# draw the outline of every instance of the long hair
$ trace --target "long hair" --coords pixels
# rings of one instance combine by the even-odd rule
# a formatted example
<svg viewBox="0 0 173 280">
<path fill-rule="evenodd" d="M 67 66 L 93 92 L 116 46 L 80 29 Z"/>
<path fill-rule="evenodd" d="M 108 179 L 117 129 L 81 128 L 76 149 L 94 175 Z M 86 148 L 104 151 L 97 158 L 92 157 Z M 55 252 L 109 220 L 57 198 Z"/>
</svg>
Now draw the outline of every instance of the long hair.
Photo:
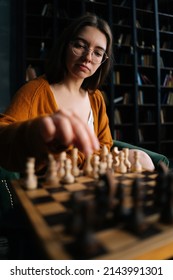
<svg viewBox="0 0 173 280">
<path fill-rule="evenodd" d="M 113 58 L 112 45 L 112 35 L 111 30 L 107 22 L 94 14 L 85 14 L 79 18 L 71 22 L 71 23 L 64 31 L 61 35 L 58 41 L 56 42 L 46 66 L 46 70 L 45 73 L 49 83 L 57 83 L 63 81 L 65 76 L 67 72 L 66 65 L 66 53 L 69 43 L 75 39 L 78 34 L 84 27 L 89 26 L 95 27 L 103 33 L 106 37 L 107 41 L 107 45 L 106 52 L 109 58 L 103 63 L 100 66 L 94 74 L 83 81 L 82 86 L 83 89 L 94 90 L 103 84 L 109 72 L 112 65 Z"/>
</svg>

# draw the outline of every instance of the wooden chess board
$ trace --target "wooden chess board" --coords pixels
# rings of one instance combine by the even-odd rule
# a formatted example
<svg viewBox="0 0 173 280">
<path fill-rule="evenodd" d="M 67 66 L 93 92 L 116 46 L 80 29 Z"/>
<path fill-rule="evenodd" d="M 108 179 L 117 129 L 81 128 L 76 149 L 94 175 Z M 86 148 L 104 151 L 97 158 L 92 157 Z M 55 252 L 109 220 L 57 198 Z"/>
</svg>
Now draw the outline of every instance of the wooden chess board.
<svg viewBox="0 0 173 280">
<path fill-rule="evenodd" d="M 112 207 L 108 207 L 112 202 L 102 199 L 107 195 L 103 185 L 100 180 L 95 180 L 86 176 L 78 176 L 74 184 L 62 184 L 50 185 L 45 182 L 44 178 L 39 178 L 38 183 L 38 188 L 34 190 L 28 190 L 24 189 L 22 180 L 14 180 L 12 183 L 15 193 L 29 220 L 31 226 L 34 230 L 45 252 L 45 259 L 138 259 L 167 259 L 173 257 L 173 225 L 165 224 L 159 222 L 159 213 L 153 209 L 153 197 L 159 175 L 155 172 L 144 172 L 139 174 L 135 173 L 117 174 L 113 174 L 113 182 L 116 191 L 120 186 L 124 191 L 123 196 L 119 195 L 118 199 L 122 198 L 125 202 L 112 212 L 117 202 L 117 198 L 114 202 Z M 139 178 L 145 192 L 145 201 L 142 206 L 145 208 L 145 222 L 148 226 L 146 230 L 144 229 L 138 232 L 133 231 L 133 227 L 129 227 L 131 222 L 127 225 L 127 221 L 120 219 L 122 215 L 117 216 L 117 211 L 127 213 L 127 220 L 129 219 L 128 212 L 134 203 L 130 197 L 129 193 L 136 178 Z M 105 211 L 107 206 L 109 209 Z M 136 206 L 141 208 L 141 205 Z"/>
</svg>

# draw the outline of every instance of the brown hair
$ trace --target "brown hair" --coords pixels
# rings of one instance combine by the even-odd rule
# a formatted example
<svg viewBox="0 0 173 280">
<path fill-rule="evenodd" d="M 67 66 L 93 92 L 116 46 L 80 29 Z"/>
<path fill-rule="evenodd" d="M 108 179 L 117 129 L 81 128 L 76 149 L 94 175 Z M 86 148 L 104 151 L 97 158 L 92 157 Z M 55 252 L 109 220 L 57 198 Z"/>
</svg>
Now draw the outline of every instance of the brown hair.
<svg viewBox="0 0 173 280">
<path fill-rule="evenodd" d="M 81 29 L 87 26 L 91 26 L 95 27 L 101 31 L 106 36 L 107 42 L 107 47 L 106 52 L 109 58 L 102 64 L 100 66 L 94 74 L 88 78 L 84 79 L 82 86 L 83 89 L 94 90 L 103 84 L 108 74 L 113 61 L 112 52 L 112 35 L 111 30 L 107 22 L 94 14 L 85 14 L 79 18 L 71 22 L 71 23 L 64 31 L 56 44 L 53 49 L 49 60 L 47 64 L 45 73 L 49 83 L 57 83 L 63 81 L 66 74 L 66 65 L 65 61 L 66 57 L 66 51 L 70 41 L 72 41 L 77 36 Z"/>
</svg>

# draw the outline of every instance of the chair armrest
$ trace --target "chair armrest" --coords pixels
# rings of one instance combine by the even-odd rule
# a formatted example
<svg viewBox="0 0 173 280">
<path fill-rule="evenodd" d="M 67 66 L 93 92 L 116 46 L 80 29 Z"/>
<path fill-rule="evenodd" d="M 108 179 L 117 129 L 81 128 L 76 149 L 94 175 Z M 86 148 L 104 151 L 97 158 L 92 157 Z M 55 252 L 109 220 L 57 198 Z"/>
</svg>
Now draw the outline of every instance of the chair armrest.
<svg viewBox="0 0 173 280">
<path fill-rule="evenodd" d="M 115 147 L 115 146 L 119 148 L 120 149 L 127 148 L 132 149 L 136 149 L 141 150 L 145 152 L 149 155 L 152 160 L 155 167 L 157 169 L 158 166 L 160 162 L 164 162 L 166 166 L 170 167 L 169 166 L 169 161 L 167 157 L 161 154 L 148 150 L 144 148 L 139 147 L 128 143 L 116 140 L 113 140 L 113 147 Z"/>
</svg>

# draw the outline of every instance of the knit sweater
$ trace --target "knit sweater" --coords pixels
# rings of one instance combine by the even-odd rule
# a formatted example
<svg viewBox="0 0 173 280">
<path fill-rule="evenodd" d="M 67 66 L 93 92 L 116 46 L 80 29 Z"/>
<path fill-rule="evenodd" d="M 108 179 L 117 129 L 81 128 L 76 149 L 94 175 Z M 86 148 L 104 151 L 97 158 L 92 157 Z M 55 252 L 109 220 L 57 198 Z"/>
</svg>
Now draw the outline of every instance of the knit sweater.
<svg viewBox="0 0 173 280">
<path fill-rule="evenodd" d="M 36 137 L 34 133 L 31 136 L 28 132 L 30 127 L 33 126 L 33 132 L 35 123 L 33 120 L 39 117 L 55 113 L 59 109 L 49 84 L 43 75 L 22 86 L 14 96 L 10 105 L 4 113 L 0 115 L 0 165 L 8 170 L 17 171 L 24 171 L 27 157 L 32 156 L 36 157 L 36 167 L 39 169 L 45 165 L 46 155 L 48 151 L 45 147 L 45 143 L 40 142 L 40 138 Z M 101 148 L 105 145 L 110 149 L 113 143 L 109 127 L 109 121 L 106 112 L 106 108 L 102 93 L 97 89 L 93 94 L 89 93 L 89 97 L 94 119 L 94 131 L 98 138 Z M 84 154 L 79 151 L 79 157 L 78 162 L 81 167 L 83 165 L 85 158 Z M 55 157 L 59 154 L 55 152 Z M 70 153 L 70 147 L 67 152 Z"/>
</svg>

